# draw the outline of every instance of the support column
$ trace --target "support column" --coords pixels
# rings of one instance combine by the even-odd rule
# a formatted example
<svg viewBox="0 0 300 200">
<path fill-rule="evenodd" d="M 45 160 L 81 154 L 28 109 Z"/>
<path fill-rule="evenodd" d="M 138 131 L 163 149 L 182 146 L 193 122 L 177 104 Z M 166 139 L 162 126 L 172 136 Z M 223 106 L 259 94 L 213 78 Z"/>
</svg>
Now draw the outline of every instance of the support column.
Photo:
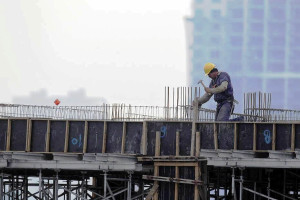
<svg viewBox="0 0 300 200">
<path fill-rule="evenodd" d="M 127 200 L 131 200 L 131 192 L 132 178 L 132 173 L 134 172 L 130 171 L 127 173 L 129 174 L 128 187 L 127 196 Z"/>
<path fill-rule="evenodd" d="M 54 200 L 58 200 L 58 171 L 56 171 L 56 175 L 54 183 Z"/>
<path fill-rule="evenodd" d="M 39 198 L 42 199 L 42 171 L 40 168 L 39 173 Z"/>
<path fill-rule="evenodd" d="M 3 172 L 1 172 L 0 179 L 0 199 L 4 199 L 3 196 L 3 187 L 4 189 L 3 181 L 4 183 L 3 178 L 4 180 Z"/>
<path fill-rule="evenodd" d="M 67 180 L 67 188 L 70 192 L 71 190 L 71 181 L 69 180 Z M 71 200 L 71 194 L 69 191 L 67 194 L 67 200 Z"/>
<path fill-rule="evenodd" d="M 233 199 L 236 200 L 235 185 L 235 168 L 232 168 L 232 177 L 231 175 L 232 179 L 232 184 L 231 191 Z"/>
<path fill-rule="evenodd" d="M 107 172 L 108 171 L 104 170 L 104 195 L 103 193 L 104 198 L 106 198 L 107 186 Z"/>
<path fill-rule="evenodd" d="M 240 168 L 240 196 L 239 200 L 242 200 L 243 198 L 243 170 L 244 169 Z"/>
<path fill-rule="evenodd" d="M 24 186 L 24 193 L 23 191 L 24 194 L 23 199 L 25 200 L 29 199 L 27 198 L 28 196 L 28 178 L 25 174 L 24 179 L 24 184 L 23 182 Z"/>
</svg>

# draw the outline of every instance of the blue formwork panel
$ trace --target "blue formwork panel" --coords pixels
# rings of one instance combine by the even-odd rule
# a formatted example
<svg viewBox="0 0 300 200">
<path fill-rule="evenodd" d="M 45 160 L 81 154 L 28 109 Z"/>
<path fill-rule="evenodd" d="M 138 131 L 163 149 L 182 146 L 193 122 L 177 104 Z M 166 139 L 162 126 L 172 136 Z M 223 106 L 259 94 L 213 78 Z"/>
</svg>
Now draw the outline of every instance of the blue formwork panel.
<svg viewBox="0 0 300 200">
<path fill-rule="evenodd" d="M 150 156 L 154 156 L 155 154 L 155 149 L 156 131 L 160 132 L 160 140 L 161 144 L 160 153 L 161 156 L 176 155 L 176 132 L 179 132 L 179 155 L 183 156 L 190 155 L 191 138 L 192 128 L 192 123 L 188 122 L 148 122 L 147 125 L 147 155 Z"/>
<path fill-rule="evenodd" d="M 32 123 L 31 141 L 30 150 L 32 152 L 45 152 L 46 150 L 46 143 L 47 125 L 47 121 L 45 120 L 33 120 Z"/>
<path fill-rule="evenodd" d="M 68 152 L 77 153 L 82 153 L 83 151 L 84 136 L 85 126 L 85 122 L 83 121 L 70 121 L 69 124 L 69 138 L 67 138 L 68 140 Z"/>
<path fill-rule="evenodd" d="M 0 120 L 0 151 L 5 151 L 6 149 L 7 134 L 8 124 L 8 120 Z"/>
<path fill-rule="evenodd" d="M 264 124 L 257 124 L 256 146 L 256 150 L 272 150 L 272 146 L 273 128 L 273 124 L 266 124 L 262 123 Z"/>
<path fill-rule="evenodd" d="M 88 122 L 88 128 L 87 147 L 87 153 L 102 153 L 103 137 L 104 126 L 104 122 L 102 121 L 92 121 Z"/>
</svg>

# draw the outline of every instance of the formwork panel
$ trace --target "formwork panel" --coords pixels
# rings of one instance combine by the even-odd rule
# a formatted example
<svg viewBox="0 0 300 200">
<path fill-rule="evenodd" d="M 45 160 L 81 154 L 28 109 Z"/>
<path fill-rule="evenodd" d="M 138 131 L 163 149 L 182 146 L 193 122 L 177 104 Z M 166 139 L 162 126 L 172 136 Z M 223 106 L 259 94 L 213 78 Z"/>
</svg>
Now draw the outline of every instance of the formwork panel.
<svg viewBox="0 0 300 200">
<path fill-rule="evenodd" d="M 51 121 L 50 128 L 50 152 L 64 152 L 65 139 L 66 127 L 66 121 Z"/>
<path fill-rule="evenodd" d="M 11 120 L 11 133 L 10 150 L 13 151 L 25 151 L 26 149 L 26 143 L 27 125 L 27 120 Z"/>
<path fill-rule="evenodd" d="M 106 149 L 106 153 L 121 153 L 122 140 L 123 130 L 123 122 L 107 122 L 107 132 Z"/>
<path fill-rule="evenodd" d="M 175 186 L 175 184 L 170 182 L 159 182 L 159 199 L 162 200 L 174 200 Z M 163 166 L 159 167 L 159 176 L 168 177 L 175 177 L 175 167 L 161 167 Z"/>
<path fill-rule="evenodd" d="M 156 131 L 160 131 L 160 129 L 157 130 L 156 127 L 157 126 L 163 127 L 163 123 L 161 122 L 155 123 L 157 122 L 147 122 L 147 155 L 150 156 L 154 156 L 155 154 L 155 145 Z M 156 125 L 157 124 L 159 125 Z"/>
<path fill-rule="evenodd" d="M 240 150 L 253 150 L 253 124 L 244 123 L 246 124 L 240 123 L 242 124 L 238 124 L 238 140 L 237 149 Z"/>
<path fill-rule="evenodd" d="M 218 124 L 218 149 L 224 149 L 229 150 L 234 149 L 234 124 L 232 123 L 226 123 L 222 124 Z"/>
<path fill-rule="evenodd" d="M 43 120 L 33 120 L 32 123 L 31 143 L 30 151 L 33 152 L 45 152 L 46 150 L 46 143 L 47 125 L 47 121 Z"/>
<path fill-rule="evenodd" d="M 179 199 L 182 200 L 194 199 L 194 185 L 190 184 L 179 184 Z M 194 180 L 195 178 L 195 167 L 179 167 L 179 178 L 186 179 Z"/>
<path fill-rule="evenodd" d="M 257 135 L 256 144 L 257 150 L 272 150 L 272 146 L 273 128 L 273 124 L 257 124 Z"/>
<path fill-rule="evenodd" d="M 179 154 L 182 156 L 189 156 L 191 151 L 191 143 L 192 123 L 181 123 L 180 130 L 180 149 Z"/>
<path fill-rule="evenodd" d="M 291 150 L 291 139 L 292 125 L 288 124 L 279 124 L 277 125 L 276 126 L 276 150 Z"/>
<path fill-rule="evenodd" d="M 8 120 L 0 120 L 0 151 L 4 151 L 6 150 L 6 146 L 7 132 L 8 124 Z"/>
<path fill-rule="evenodd" d="M 126 132 L 125 149 L 125 153 L 132 154 L 140 154 L 140 150 L 141 142 L 143 127 L 143 123 L 137 122 L 128 122 L 126 125 Z"/>
<path fill-rule="evenodd" d="M 201 139 L 200 144 L 201 142 L 201 149 L 215 149 L 214 144 L 214 124 L 210 123 L 204 124 L 205 123 L 200 123 L 198 126 L 198 130 L 200 131 Z"/>
<path fill-rule="evenodd" d="M 70 121 L 69 124 L 69 130 L 68 147 L 68 152 L 78 153 L 82 153 L 83 151 L 84 132 L 85 126 L 85 122 L 83 121 Z"/>
<path fill-rule="evenodd" d="M 104 122 L 98 121 L 90 121 L 92 122 L 88 122 L 88 128 L 87 147 L 87 153 L 102 153 L 103 139 Z"/>
<path fill-rule="evenodd" d="M 300 150 L 300 124 L 296 124 L 295 127 L 295 149 Z"/>
<path fill-rule="evenodd" d="M 160 137 L 161 142 L 160 155 L 165 156 L 171 155 L 175 155 L 176 153 L 176 132 L 178 131 L 180 135 L 179 144 L 179 154 L 182 155 L 190 155 L 191 135 L 192 123 L 178 122 L 149 122 L 147 127 L 148 131 L 147 136 L 148 143 L 147 150 L 148 154 L 147 155 L 151 156 L 155 154 L 155 145 L 156 131 L 157 131 L 161 132 Z"/>
</svg>

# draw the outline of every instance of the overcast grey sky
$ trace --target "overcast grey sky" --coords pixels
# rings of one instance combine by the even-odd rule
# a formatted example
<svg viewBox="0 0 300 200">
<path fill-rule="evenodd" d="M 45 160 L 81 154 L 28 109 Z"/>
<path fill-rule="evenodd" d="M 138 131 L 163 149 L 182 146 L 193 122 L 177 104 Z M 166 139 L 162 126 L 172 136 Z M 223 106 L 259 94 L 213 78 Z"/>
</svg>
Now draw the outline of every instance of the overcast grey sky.
<svg viewBox="0 0 300 200">
<path fill-rule="evenodd" d="M 75 1 L 65 0 L 0 0 L 0 88 L 1 94 L 0 103 L 12 103 L 13 99 L 19 99 L 23 96 L 27 97 L 34 93 L 46 94 L 50 96 L 67 96 L 70 91 L 84 90 L 87 96 L 99 98 L 103 97 L 110 103 L 130 103 L 134 105 L 163 105 L 164 86 L 184 86 L 186 82 L 186 39 L 184 17 L 190 16 L 191 1 L 174 0 L 79 0 Z M 41 104 L 48 104 L 48 102 L 41 102 Z"/>
</svg>

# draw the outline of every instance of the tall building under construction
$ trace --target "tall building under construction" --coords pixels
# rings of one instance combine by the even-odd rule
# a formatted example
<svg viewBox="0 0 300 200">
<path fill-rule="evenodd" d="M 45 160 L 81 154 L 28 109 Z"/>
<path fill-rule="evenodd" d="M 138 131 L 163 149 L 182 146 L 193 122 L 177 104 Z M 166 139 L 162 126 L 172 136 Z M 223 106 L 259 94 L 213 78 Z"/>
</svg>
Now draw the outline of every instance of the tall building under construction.
<svg viewBox="0 0 300 200">
<path fill-rule="evenodd" d="M 240 101 L 243 99 L 243 93 L 248 92 L 260 91 L 273 93 L 272 107 L 277 108 L 296 109 L 300 109 L 300 105 L 295 100 L 300 91 L 300 88 L 294 85 L 300 82 L 300 58 L 296 55 L 300 55 L 300 24 L 299 20 L 300 14 L 300 2 L 297 0 L 194 0 L 192 5 L 193 9 L 192 17 L 187 19 L 188 61 L 188 80 L 190 85 L 195 85 L 199 79 L 204 78 L 203 67 L 206 62 L 213 62 L 218 66 L 219 70 L 228 72 L 231 76 L 234 86 L 235 98 Z"/>
</svg>

